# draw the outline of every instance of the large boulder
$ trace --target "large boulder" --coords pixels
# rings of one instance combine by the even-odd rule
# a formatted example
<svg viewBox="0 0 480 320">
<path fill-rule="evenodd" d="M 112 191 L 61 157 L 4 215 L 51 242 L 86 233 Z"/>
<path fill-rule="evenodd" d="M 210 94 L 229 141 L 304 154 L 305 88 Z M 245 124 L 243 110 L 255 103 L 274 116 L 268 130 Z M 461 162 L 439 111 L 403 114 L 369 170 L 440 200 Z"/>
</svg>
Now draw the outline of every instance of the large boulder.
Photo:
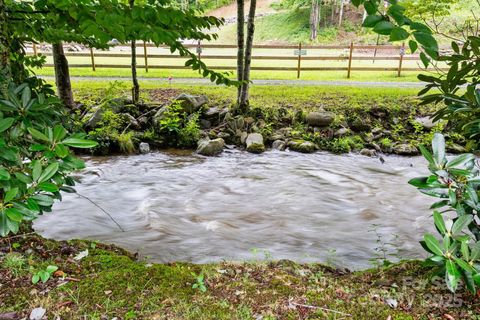
<svg viewBox="0 0 480 320">
<path fill-rule="evenodd" d="M 326 127 L 330 125 L 334 120 L 335 115 L 331 112 L 321 111 L 319 112 L 310 112 L 306 117 L 306 123 L 311 126 L 316 127 Z"/>
<path fill-rule="evenodd" d="M 418 149 L 414 146 L 404 143 L 406 144 L 400 144 L 396 145 L 393 147 L 393 151 L 395 154 L 402 155 L 414 155 L 418 154 Z"/>
<path fill-rule="evenodd" d="M 85 115 L 83 119 L 85 123 L 85 127 L 89 129 L 95 128 L 102 119 L 103 115 L 106 111 L 111 111 L 116 114 L 120 112 L 125 106 L 125 101 L 120 98 L 115 98 L 117 99 L 112 99 L 108 101 L 101 105 L 94 107 L 90 112 Z"/>
<path fill-rule="evenodd" d="M 219 154 L 223 151 L 225 144 L 224 140 L 221 138 L 211 140 L 209 139 L 203 139 L 198 142 L 197 154 L 198 153 L 207 156 L 213 156 Z"/>
<path fill-rule="evenodd" d="M 149 144 L 145 142 L 141 142 L 139 145 L 139 152 L 142 154 L 146 154 L 150 152 L 150 146 Z"/>
<path fill-rule="evenodd" d="M 272 149 L 282 151 L 284 151 L 286 147 L 286 145 L 285 141 L 279 140 L 275 140 L 272 144 Z"/>
<path fill-rule="evenodd" d="M 245 141 L 246 146 L 246 150 L 249 152 L 256 153 L 261 153 L 265 151 L 265 146 L 263 141 L 263 137 L 261 134 L 257 133 L 250 133 L 247 137 Z"/>
<path fill-rule="evenodd" d="M 188 114 L 189 114 L 193 113 L 197 111 L 204 105 L 208 102 L 208 98 L 204 95 L 202 95 L 196 96 L 183 93 L 172 99 L 179 102 L 182 108 L 182 111 Z"/>
<path fill-rule="evenodd" d="M 291 140 L 293 141 L 289 141 L 287 145 L 289 149 L 295 151 L 303 153 L 312 153 L 316 151 L 317 147 L 315 144 L 309 141 L 301 140 Z"/>
<path fill-rule="evenodd" d="M 427 116 L 425 117 L 419 117 L 415 118 L 415 122 L 419 123 L 424 129 L 428 130 L 432 129 L 435 125 L 432 118 Z"/>
</svg>

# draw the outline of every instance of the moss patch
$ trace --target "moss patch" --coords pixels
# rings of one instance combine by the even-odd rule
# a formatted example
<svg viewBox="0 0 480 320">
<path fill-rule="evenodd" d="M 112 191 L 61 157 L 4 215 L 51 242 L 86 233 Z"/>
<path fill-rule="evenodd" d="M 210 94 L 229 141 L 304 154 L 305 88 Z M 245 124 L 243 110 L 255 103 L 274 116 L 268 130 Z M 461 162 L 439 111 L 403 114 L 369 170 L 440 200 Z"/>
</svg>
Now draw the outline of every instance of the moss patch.
<svg viewBox="0 0 480 320">
<path fill-rule="evenodd" d="M 135 260 L 135 256 L 117 247 L 86 241 L 60 241 L 46 240 L 35 234 L 29 234 L 6 240 L 0 240 L 0 314 L 15 311 L 18 317 L 27 316 L 32 309 L 40 306 L 46 309 L 48 318 L 76 319 L 84 316 L 88 319 L 100 319 L 116 317 L 123 319 L 260 319 L 317 319 L 386 319 L 390 316 L 394 319 L 428 319 L 439 318 L 447 314 L 456 319 L 474 319 L 480 308 L 473 297 L 460 292 L 454 297 L 441 285 L 429 282 L 429 271 L 416 261 L 404 262 L 385 268 L 362 271 L 353 273 L 318 264 L 297 264 L 291 261 L 236 263 L 229 262 L 200 265 L 186 263 L 154 264 Z M 32 272 L 53 264 L 59 266 L 59 271 L 45 283 L 34 285 L 30 281 Z M 20 267 L 7 264 L 6 257 L 12 253 L 24 258 L 24 262 Z M 200 280 L 199 275 L 203 276 L 206 293 L 192 286 Z M 88 256 L 80 260 L 74 260 L 75 255 L 88 249 Z"/>
</svg>

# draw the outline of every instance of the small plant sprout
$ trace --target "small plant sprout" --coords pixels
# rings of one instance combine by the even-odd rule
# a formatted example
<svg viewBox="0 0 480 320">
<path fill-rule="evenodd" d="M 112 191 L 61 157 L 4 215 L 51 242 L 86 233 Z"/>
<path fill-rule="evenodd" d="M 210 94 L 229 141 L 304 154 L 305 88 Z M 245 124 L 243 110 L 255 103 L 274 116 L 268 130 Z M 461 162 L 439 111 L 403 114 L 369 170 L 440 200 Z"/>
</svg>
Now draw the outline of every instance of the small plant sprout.
<svg viewBox="0 0 480 320">
<path fill-rule="evenodd" d="M 201 272 L 198 276 L 197 274 L 192 272 L 192 276 L 194 277 L 196 282 L 192 285 L 193 290 L 194 289 L 198 289 L 203 293 L 207 292 L 207 288 L 204 281 L 204 274 L 202 273 Z"/>
<path fill-rule="evenodd" d="M 54 272 L 58 270 L 58 267 L 53 265 L 49 265 L 43 270 L 41 270 L 35 273 L 32 277 L 32 282 L 33 284 L 37 284 L 40 280 L 44 283 L 48 281 L 50 279 Z"/>
</svg>

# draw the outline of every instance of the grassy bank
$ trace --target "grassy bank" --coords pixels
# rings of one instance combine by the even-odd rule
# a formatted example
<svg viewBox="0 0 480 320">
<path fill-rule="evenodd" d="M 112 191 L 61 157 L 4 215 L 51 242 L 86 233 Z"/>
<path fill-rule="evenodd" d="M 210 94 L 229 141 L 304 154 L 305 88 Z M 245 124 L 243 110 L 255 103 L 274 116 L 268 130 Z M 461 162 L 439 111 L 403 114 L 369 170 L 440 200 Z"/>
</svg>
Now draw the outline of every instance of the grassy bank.
<svg viewBox="0 0 480 320">
<path fill-rule="evenodd" d="M 354 272 L 318 264 L 297 264 L 291 261 L 270 261 L 228 262 L 200 265 L 185 263 L 155 264 L 135 260 L 134 255 L 116 247 L 88 241 L 76 241 L 60 242 L 44 239 L 34 233 L 0 240 L 0 315 L 13 312 L 12 319 L 28 316 L 32 309 L 40 307 L 46 309 L 48 320 L 58 316 L 64 319 L 160 319 L 381 319 L 475 319 L 480 309 L 474 298 L 466 293 L 450 294 L 439 280 L 433 283 L 429 281 L 429 270 L 416 261 L 404 262 L 383 268 Z M 31 284 L 32 275 L 50 265 L 58 266 L 58 270 L 45 283 Z M 87 250 L 89 254 L 79 260 L 79 254 Z"/>
</svg>

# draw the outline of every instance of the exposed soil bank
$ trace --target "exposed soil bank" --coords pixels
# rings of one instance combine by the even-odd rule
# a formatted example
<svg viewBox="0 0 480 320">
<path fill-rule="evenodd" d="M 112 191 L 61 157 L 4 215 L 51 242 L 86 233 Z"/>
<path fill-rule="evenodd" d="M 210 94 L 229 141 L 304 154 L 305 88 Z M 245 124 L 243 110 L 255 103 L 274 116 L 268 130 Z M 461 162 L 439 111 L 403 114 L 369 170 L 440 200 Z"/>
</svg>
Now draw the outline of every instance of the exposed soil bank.
<svg viewBox="0 0 480 320">
<path fill-rule="evenodd" d="M 20 319 L 28 316 L 34 308 L 42 307 L 46 310 L 45 319 L 159 319 L 475 319 L 480 310 L 475 298 L 462 291 L 454 296 L 447 291 L 441 279 L 433 283 L 428 282 L 429 270 L 416 261 L 404 262 L 387 267 L 352 273 L 348 271 L 317 264 L 297 264 L 288 260 L 265 262 L 225 263 L 197 265 L 184 263 L 152 264 L 135 260 L 135 256 L 117 247 L 86 241 L 60 241 L 46 240 L 35 234 L 26 234 L 0 240 L 0 319 Z M 50 264 L 59 268 L 47 282 L 34 285 L 30 282 L 32 273 L 46 268 Z M 77 255 L 88 249 L 88 256 L 78 259 Z"/>
</svg>

